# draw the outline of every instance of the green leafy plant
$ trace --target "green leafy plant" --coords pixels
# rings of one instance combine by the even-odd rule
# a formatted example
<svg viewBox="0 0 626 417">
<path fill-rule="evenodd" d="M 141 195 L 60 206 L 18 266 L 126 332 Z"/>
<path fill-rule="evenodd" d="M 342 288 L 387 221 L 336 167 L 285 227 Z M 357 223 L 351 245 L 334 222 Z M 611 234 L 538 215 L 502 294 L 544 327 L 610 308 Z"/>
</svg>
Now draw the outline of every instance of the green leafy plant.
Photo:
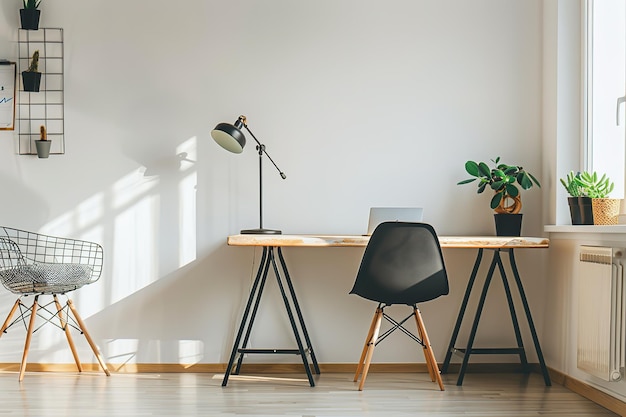
<svg viewBox="0 0 626 417">
<path fill-rule="evenodd" d="M 38 70 L 39 56 L 39 50 L 35 50 L 32 57 L 30 64 L 27 70 L 25 71 L 30 72 L 39 72 Z"/>
<path fill-rule="evenodd" d="M 581 173 L 579 172 L 575 174 L 572 170 L 567 175 L 565 179 L 561 178 L 560 181 L 567 191 L 571 197 L 587 197 L 587 193 L 580 179 Z"/>
<path fill-rule="evenodd" d="M 600 178 L 595 171 L 592 173 L 585 171 L 578 176 L 573 178 L 584 191 L 585 195 L 594 198 L 607 198 L 614 188 L 614 184 L 605 173 Z"/>
<path fill-rule="evenodd" d="M 41 0 L 23 0 L 23 8 L 26 9 L 37 9 L 39 6 L 41 2 Z"/>
<path fill-rule="evenodd" d="M 457 185 L 467 184 L 478 180 L 478 188 L 477 193 L 483 193 L 487 187 L 494 191 L 494 195 L 490 202 L 490 207 L 498 212 L 505 213 L 517 213 L 521 209 L 520 192 L 519 186 L 524 190 L 532 188 L 534 185 L 541 187 L 540 183 L 533 175 L 526 171 L 520 166 L 500 163 L 500 156 L 491 160 L 495 165 L 492 169 L 484 162 L 467 161 L 465 164 L 465 171 L 475 178 L 468 179 L 458 182 Z M 510 198 L 517 202 L 513 208 L 503 206 L 505 201 Z"/>
</svg>

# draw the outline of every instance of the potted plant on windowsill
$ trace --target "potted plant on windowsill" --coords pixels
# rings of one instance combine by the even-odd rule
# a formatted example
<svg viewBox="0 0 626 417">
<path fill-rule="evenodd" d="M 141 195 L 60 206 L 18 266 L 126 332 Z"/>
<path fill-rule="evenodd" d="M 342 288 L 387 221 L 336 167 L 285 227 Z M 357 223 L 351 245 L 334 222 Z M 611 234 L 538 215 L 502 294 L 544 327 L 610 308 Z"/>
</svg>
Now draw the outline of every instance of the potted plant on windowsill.
<svg viewBox="0 0 626 417">
<path fill-rule="evenodd" d="M 605 173 L 600 177 L 595 171 L 591 173 L 585 170 L 575 179 L 583 189 L 586 195 L 591 198 L 593 214 L 593 224 L 598 225 L 607 225 L 618 224 L 618 220 L 620 208 L 621 199 L 609 198 L 610 193 L 614 190 L 614 184 Z"/>
<path fill-rule="evenodd" d="M 24 91 L 33 92 L 39 92 L 40 88 L 41 78 L 42 73 L 38 71 L 39 55 L 39 50 L 35 50 L 32 57 L 30 64 L 27 70 L 22 71 L 22 79 L 23 83 Z"/>
<path fill-rule="evenodd" d="M 40 11 L 38 8 L 42 0 L 23 0 L 23 7 L 20 11 L 20 20 L 22 29 L 31 30 L 38 30 L 39 26 L 40 16 Z"/>
<path fill-rule="evenodd" d="M 521 230 L 522 215 L 520 211 L 522 207 L 520 188 L 526 190 L 534 186 L 541 187 L 539 181 L 522 167 L 517 165 L 509 165 L 500 163 L 500 156 L 492 161 L 495 165 L 492 169 L 484 162 L 467 161 L 464 168 L 473 178 L 460 181 L 458 185 L 466 184 L 478 180 L 478 188 L 477 193 L 483 193 L 488 187 L 495 193 L 490 201 L 490 206 L 495 212 L 496 232 L 497 236 L 520 236 Z"/>
<path fill-rule="evenodd" d="M 569 195 L 568 202 L 571 217 L 572 225 L 594 225 L 592 205 L 592 199 L 588 195 L 585 187 L 581 179 L 581 173 L 579 172 L 575 174 L 571 170 L 565 179 L 561 178 L 560 181 L 567 191 Z"/>
</svg>

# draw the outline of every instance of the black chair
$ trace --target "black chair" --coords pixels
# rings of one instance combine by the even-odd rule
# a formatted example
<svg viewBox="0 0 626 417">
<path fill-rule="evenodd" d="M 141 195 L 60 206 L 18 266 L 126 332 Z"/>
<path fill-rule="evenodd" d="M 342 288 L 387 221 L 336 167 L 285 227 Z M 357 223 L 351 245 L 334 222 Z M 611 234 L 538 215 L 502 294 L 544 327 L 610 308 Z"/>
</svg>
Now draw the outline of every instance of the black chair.
<svg viewBox="0 0 626 417">
<path fill-rule="evenodd" d="M 41 324 L 51 323 L 57 325 L 65 334 L 79 372 L 82 368 L 70 331 L 70 326 L 84 335 L 105 374 L 110 375 L 97 347 L 87 331 L 84 323 L 73 304 L 66 294 L 98 280 L 102 272 L 103 260 L 103 248 L 94 242 L 50 236 L 6 227 L 0 227 L 0 280 L 7 290 L 19 295 L 0 330 L 0 336 L 15 324 L 22 323 L 28 329 L 19 374 L 19 381 L 23 380 L 32 333 L 37 330 L 36 319 L 41 318 L 45 321 Z M 39 302 L 40 296 L 52 296 L 52 300 L 45 304 Z M 23 299 L 33 295 L 33 300 L 30 305 L 24 304 Z M 67 299 L 64 307 L 59 300 L 58 295 L 64 295 Z M 11 322 L 11 320 L 19 308 L 19 316 Z"/>
<path fill-rule="evenodd" d="M 432 226 L 424 223 L 392 222 L 383 222 L 375 229 L 365 250 L 355 283 L 350 293 L 379 303 L 375 313 L 368 333 L 354 379 L 356 383 L 361 375 L 359 390 L 363 389 L 375 346 L 395 331 L 399 329 L 420 344 L 423 348 L 427 366 L 431 380 L 437 382 L 442 391 L 444 388 L 437 363 L 417 304 L 448 294 L 448 279 L 438 238 Z M 387 315 L 384 309 L 395 304 L 412 306 L 412 313 L 399 322 Z M 415 317 L 418 332 L 417 337 L 403 326 L 411 317 Z M 382 317 L 391 323 L 392 327 L 379 336 Z"/>
</svg>

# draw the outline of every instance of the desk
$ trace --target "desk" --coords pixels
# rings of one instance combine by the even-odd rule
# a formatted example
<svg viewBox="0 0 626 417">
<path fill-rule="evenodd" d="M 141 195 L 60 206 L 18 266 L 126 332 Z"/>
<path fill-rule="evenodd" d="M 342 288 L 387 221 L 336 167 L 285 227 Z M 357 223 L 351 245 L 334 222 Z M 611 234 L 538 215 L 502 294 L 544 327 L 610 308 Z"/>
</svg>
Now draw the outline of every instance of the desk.
<svg viewBox="0 0 626 417">
<path fill-rule="evenodd" d="M 514 277 L 530 330 L 534 345 L 546 386 L 551 386 L 551 380 L 543 356 L 531 313 L 516 264 L 514 254 L 514 249 L 523 248 L 549 248 L 549 239 L 521 238 L 514 246 L 508 243 L 501 245 L 496 244 L 491 246 L 477 245 L 478 251 L 472 272 L 469 279 L 453 332 L 441 370 L 442 374 L 447 372 L 453 354 L 461 355 L 463 358 L 456 386 L 462 385 L 469 359 L 472 354 L 518 354 L 525 372 L 529 371 L 528 364 L 510 288 L 502 259 L 500 255 L 501 252 L 509 252 L 509 264 Z M 497 265 L 504 287 L 518 347 L 510 348 L 474 348 L 473 344 L 486 297 Z M 493 251 L 493 257 L 485 279 L 467 344 L 466 348 L 456 348 L 456 342 L 468 302 L 482 259 L 483 253 L 485 249 Z"/>
<path fill-rule="evenodd" d="M 316 374 L 320 374 L 319 367 L 291 279 L 282 254 L 281 247 L 366 247 L 370 236 L 352 235 L 258 235 L 241 234 L 229 236 L 226 243 L 231 246 L 255 246 L 263 248 L 261 260 L 248 300 L 231 353 L 222 386 L 226 386 L 230 375 L 239 373 L 244 355 L 248 353 L 273 354 L 296 354 L 301 357 L 310 385 L 315 385 L 307 354 L 311 357 L 311 364 Z M 462 353 L 464 357 L 460 375 L 457 385 L 461 385 L 470 355 L 474 353 L 488 353 L 483 349 L 474 349 L 472 345 L 487 291 L 497 265 L 504 283 L 518 343 L 515 352 L 489 349 L 489 353 L 519 353 L 523 366 L 528 365 L 526 360 L 510 291 L 500 256 L 500 251 L 508 251 L 513 272 L 522 300 L 546 383 L 550 385 L 549 378 L 519 274 L 514 259 L 513 248 L 546 248 L 550 245 L 548 239 L 531 237 L 506 237 L 484 236 L 451 237 L 439 236 L 441 248 L 471 248 L 479 250 L 452 337 L 441 373 L 446 373 L 452 353 Z M 247 345 L 267 278 L 270 266 L 273 270 L 284 302 L 298 348 L 294 349 L 248 349 Z M 480 263 L 485 249 L 494 251 L 494 255 L 483 290 L 467 347 L 463 349 L 454 347 Z M 233 369 L 236 355 L 240 354 L 235 369 Z M 277 256 L 280 264 L 280 271 L 276 260 Z"/>
</svg>

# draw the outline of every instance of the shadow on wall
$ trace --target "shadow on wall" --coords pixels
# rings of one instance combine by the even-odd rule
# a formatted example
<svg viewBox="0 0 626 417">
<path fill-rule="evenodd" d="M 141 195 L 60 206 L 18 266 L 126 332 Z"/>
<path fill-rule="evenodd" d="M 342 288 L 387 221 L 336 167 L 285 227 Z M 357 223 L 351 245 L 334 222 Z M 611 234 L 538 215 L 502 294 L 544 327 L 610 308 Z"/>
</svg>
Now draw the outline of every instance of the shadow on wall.
<svg viewBox="0 0 626 417">
<path fill-rule="evenodd" d="M 169 148 L 169 156 L 148 158 L 104 188 L 93 190 L 91 195 L 82 201 L 75 201 L 70 209 L 50 220 L 47 202 L 24 184 L 0 174 L 0 180 L 6 197 L 0 205 L 0 215 L 4 224 L 28 230 L 40 230 L 54 236 L 68 236 L 100 243 L 104 248 L 104 265 L 103 274 L 98 282 L 70 295 L 97 341 L 106 336 L 112 339 L 133 338 L 136 344 L 146 339 L 155 340 L 179 338 L 202 340 L 201 334 L 180 334 L 176 331 L 177 323 L 193 321 L 203 309 L 199 294 L 206 296 L 212 278 L 203 273 L 204 263 L 197 260 L 196 235 L 196 138 L 192 137 Z M 64 362 L 67 345 L 61 332 L 51 332 L 49 338 L 47 325 L 33 342 L 33 361 Z M 121 351 L 126 352 L 131 350 L 118 348 L 114 351 L 98 342 L 108 360 Z M 9 339 L 14 337 L 23 347 L 23 333 L 17 330 Z M 0 313 L 7 312 L 15 297 L 7 295 L 7 303 Z M 149 353 L 149 361 L 153 362 L 163 356 Z M 202 329 L 186 323 L 181 329 Z M 28 220 L 28 225 L 17 224 L 18 214 L 21 221 Z M 222 256 L 209 262 L 218 264 L 222 261 Z M 163 349 L 169 356 L 172 349 Z"/>
<path fill-rule="evenodd" d="M 225 337 L 234 327 L 239 309 L 234 301 L 247 293 L 244 281 L 236 280 L 236 290 L 223 283 L 227 276 L 219 271 L 237 271 L 238 258 L 227 255 L 228 247 L 224 244 L 205 258 L 190 263 L 90 317 L 87 323 L 99 340 L 109 340 L 101 348 L 106 360 L 114 366 L 129 364 L 153 362 L 156 355 L 161 363 L 193 364 L 204 361 L 207 356 L 220 356 L 229 349 L 230 337 Z M 208 334 L 224 339 L 219 343 L 204 344 Z M 222 331 L 223 324 L 229 328 L 229 332 Z M 220 317 L 210 314 L 219 311 Z"/>
<path fill-rule="evenodd" d="M 50 221 L 46 202 L 34 192 L 12 178 L 0 177 L 5 193 L 12 196 L 0 203 L 0 216 L 11 226 L 26 227 L 15 223 L 15 212 L 42 226 L 48 234 L 75 237 L 100 243 L 104 248 L 105 267 L 99 282 L 70 294 L 107 361 L 113 364 L 136 363 L 168 363 L 191 364 L 213 358 L 218 361 L 230 342 L 227 336 L 236 322 L 240 304 L 232 302 L 239 292 L 243 298 L 248 291 L 245 280 L 230 280 L 223 270 L 246 276 L 248 270 L 238 271 L 238 257 L 229 256 L 225 242 L 204 258 L 198 260 L 196 206 L 196 138 L 192 137 L 176 146 L 168 156 L 141 161 L 142 168 L 135 169 L 76 205 L 72 209 Z M 68 350 L 63 334 L 47 325 L 32 343 L 33 361 L 66 362 Z M 23 334 L 19 328 L 0 342 L 4 345 L 3 352 L 13 358 L 23 349 Z M 3 301 L 1 314 L 14 302 L 15 296 L 4 292 L 0 297 Z M 75 337 L 80 349 L 86 346 L 82 337 Z"/>
</svg>

